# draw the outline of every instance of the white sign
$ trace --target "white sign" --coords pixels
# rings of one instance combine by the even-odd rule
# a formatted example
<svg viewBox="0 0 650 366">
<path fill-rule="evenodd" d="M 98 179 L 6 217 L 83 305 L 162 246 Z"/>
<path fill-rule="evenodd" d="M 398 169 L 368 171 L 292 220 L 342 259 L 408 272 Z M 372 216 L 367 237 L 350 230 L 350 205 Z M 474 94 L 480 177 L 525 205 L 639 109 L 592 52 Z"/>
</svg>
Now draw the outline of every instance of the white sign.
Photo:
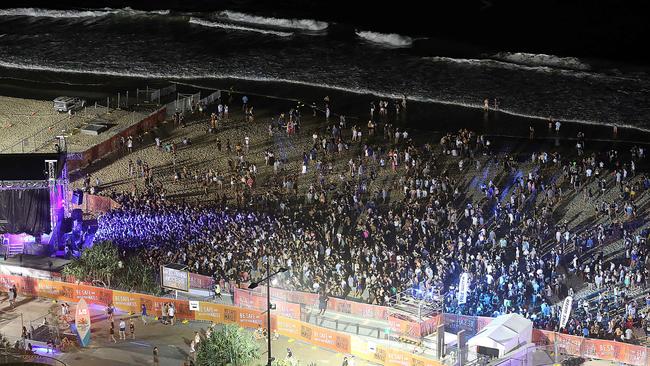
<svg viewBox="0 0 650 366">
<path fill-rule="evenodd" d="M 374 342 L 368 341 L 368 344 L 367 342 L 369 352 L 373 352 L 372 353 L 376 352 L 376 346 L 377 346 Z"/>
<path fill-rule="evenodd" d="M 173 269 L 165 266 L 161 266 L 161 286 L 167 288 L 187 292 L 189 291 L 190 281 L 189 272 L 182 270 Z"/>
<path fill-rule="evenodd" d="M 467 302 L 468 293 L 469 293 L 470 282 L 469 273 L 465 272 L 460 276 L 457 294 L 457 298 L 458 302 L 459 305 L 464 304 Z"/>
<path fill-rule="evenodd" d="M 560 328 L 564 328 L 568 322 L 572 307 L 573 299 L 571 296 L 569 296 L 565 298 L 565 299 L 562 306 L 562 310 L 560 320 Z"/>
<path fill-rule="evenodd" d="M 189 303 L 189 310 L 195 311 L 199 311 L 199 301 L 194 301 L 190 300 Z"/>
</svg>

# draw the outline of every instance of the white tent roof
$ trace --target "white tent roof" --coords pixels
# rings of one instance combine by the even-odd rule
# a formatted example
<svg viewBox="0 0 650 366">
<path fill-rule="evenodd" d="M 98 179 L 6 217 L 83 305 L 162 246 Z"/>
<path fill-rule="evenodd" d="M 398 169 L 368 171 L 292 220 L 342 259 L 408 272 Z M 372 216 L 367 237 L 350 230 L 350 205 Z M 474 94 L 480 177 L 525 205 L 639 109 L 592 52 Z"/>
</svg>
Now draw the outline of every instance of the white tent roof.
<svg viewBox="0 0 650 366">
<path fill-rule="evenodd" d="M 500 357 L 509 352 L 521 344 L 525 344 L 531 342 L 532 336 L 532 322 L 518 314 L 506 314 L 496 318 L 487 326 L 483 329 L 475 336 L 470 339 L 467 344 L 471 347 L 475 347 L 480 346 L 498 349 Z"/>
</svg>

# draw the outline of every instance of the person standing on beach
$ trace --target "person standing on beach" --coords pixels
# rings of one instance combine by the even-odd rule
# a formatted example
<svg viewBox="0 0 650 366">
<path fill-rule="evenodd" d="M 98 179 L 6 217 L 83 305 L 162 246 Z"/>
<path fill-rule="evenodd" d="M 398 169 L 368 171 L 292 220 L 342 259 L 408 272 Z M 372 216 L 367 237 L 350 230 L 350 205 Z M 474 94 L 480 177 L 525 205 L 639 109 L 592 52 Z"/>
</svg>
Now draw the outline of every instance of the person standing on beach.
<svg viewBox="0 0 650 366">
<path fill-rule="evenodd" d="M 155 366 L 159 366 L 159 352 L 158 347 L 154 347 L 153 350 L 152 355 L 153 353 L 153 365 Z"/>
<path fill-rule="evenodd" d="M 167 320 L 168 306 L 166 302 L 161 308 L 161 320 L 162 324 L 166 325 L 167 324 Z"/>
<path fill-rule="evenodd" d="M 141 305 L 141 317 L 144 325 L 148 324 L 147 323 L 147 319 L 146 321 L 147 315 L 147 308 L 145 304 L 143 302 Z"/>
<path fill-rule="evenodd" d="M 556 134 L 558 134 L 561 126 L 561 122 L 560 121 L 556 121 L 555 124 L 555 130 Z"/>
<path fill-rule="evenodd" d="M 125 340 L 126 338 L 126 323 L 123 318 L 122 320 L 121 318 L 119 325 L 119 334 L 120 340 Z"/>
<path fill-rule="evenodd" d="M 106 309 L 107 317 L 108 315 L 108 320 L 112 322 L 113 320 L 113 316 L 114 310 L 112 306 L 112 304 L 109 304 Z"/>
<path fill-rule="evenodd" d="M 175 309 L 173 304 L 169 304 L 168 310 L 168 314 L 170 322 L 170 323 L 172 326 L 174 325 Z"/>
<path fill-rule="evenodd" d="M 129 328 L 131 336 L 131 337 L 134 341 L 135 337 L 135 325 L 133 319 L 131 318 L 129 322 Z"/>
<path fill-rule="evenodd" d="M 8 295 L 10 306 L 13 309 L 15 306 L 15 300 L 16 298 L 15 293 L 12 286 L 12 288 L 9 289 L 8 294 Z"/>
<path fill-rule="evenodd" d="M 489 110 L 489 100 L 490 99 L 486 98 L 484 100 L 484 110 L 487 111 Z"/>
<path fill-rule="evenodd" d="M 535 131 L 534 127 L 532 126 L 533 125 L 529 126 L 529 139 L 532 140 L 534 139 L 534 135 Z"/>
<path fill-rule="evenodd" d="M 111 319 L 109 329 L 109 341 L 111 341 L 111 339 L 114 343 L 118 343 L 117 342 L 114 336 L 114 323 Z"/>
<path fill-rule="evenodd" d="M 242 98 L 242 109 L 245 114 L 247 112 L 248 102 L 249 99 L 248 98 L 245 94 Z"/>
</svg>

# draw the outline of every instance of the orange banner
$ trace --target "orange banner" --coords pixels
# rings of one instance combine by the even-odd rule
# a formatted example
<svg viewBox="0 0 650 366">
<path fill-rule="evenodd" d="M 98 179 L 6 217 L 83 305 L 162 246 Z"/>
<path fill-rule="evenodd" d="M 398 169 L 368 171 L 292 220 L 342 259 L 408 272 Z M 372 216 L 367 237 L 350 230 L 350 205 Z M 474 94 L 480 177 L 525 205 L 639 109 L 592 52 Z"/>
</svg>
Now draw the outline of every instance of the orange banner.
<svg viewBox="0 0 650 366">
<path fill-rule="evenodd" d="M 389 323 L 390 331 L 397 334 L 409 337 L 418 338 L 420 337 L 420 325 L 416 321 L 412 321 L 408 319 L 404 316 L 400 315 L 400 317 L 396 316 L 399 314 L 394 314 L 388 317 Z"/>
<path fill-rule="evenodd" d="M 94 304 L 98 304 L 102 305 L 107 306 L 113 302 L 113 291 L 110 289 L 94 287 L 92 286 L 79 285 L 74 287 L 74 301 L 77 302 L 83 299 L 88 303 Z"/>
<path fill-rule="evenodd" d="M 40 297 L 45 297 L 54 299 L 62 301 L 74 302 L 75 285 L 67 283 L 54 281 L 50 280 L 39 280 L 37 284 L 37 295 Z"/>
<path fill-rule="evenodd" d="M 199 302 L 199 310 L 194 312 L 194 318 L 197 320 L 214 322 L 215 323 L 224 323 L 224 312 L 225 308 L 224 305 L 211 303 L 207 302 Z"/>
<path fill-rule="evenodd" d="M 352 335 L 351 338 L 351 354 L 361 359 L 386 366 L 442 366 L 440 362 L 421 356 L 413 354 L 410 351 L 395 349 L 379 345 L 375 342 L 371 341 L 367 341 L 357 336 Z"/>
<path fill-rule="evenodd" d="M 150 312 L 154 310 L 152 307 L 153 302 L 150 296 L 141 294 L 127 292 L 114 290 L 112 296 L 112 302 L 114 307 L 123 311 L 138 314 L 142 312 L 141 306 L 143 302 L 147 308 L 147 313 L 153 315 L 157 315 Z"/>
<path fill-rule="evenodd" d="M 227 310 L 231 311 L 236 312 L 237 316 L 237 324 L 243 327 L 252 328 L 257 328 L 261 326 L 266 329 L 267 324 L 265 316 L 261 312 L 257 310 L 249 309 L 245 309 L 232 306 L 227 306 Z"/>
<path fill-rule="evenodd" d="M 38 279 L 30 277 L 7 275 L 2 274 L 4 275 L 0 275 L 0 289 L 6 291 L 14 285 L 16 286 L 17 292 L 23 294 L 27 296 L 36 296 L 37 292 Z"/>
<path fill-rule="evenodd" d="M 551 345 L 557 340 L 558 347 L 561 352 L 575 356 L 613 361 L 639 366 L 646 366 L 648 362 L 646 347 L 628 344 L 620 342 L 588 338 L 535 329 L 532 335 L 532 342 L 538 345 Z"/>
<path fill-rule="evenodd" d="M 352 301 L 331 297 L 330 296 L 328 303 L 328 308 L 334 311 L 369 318 L 385 320 L 388 319 L 388 308 L 386 307 L 373 305 Z"/>
<path fill-rule="evenodd" d="M 343 353 L 350 353 L 350 336 L 346 334 L 342 334 L 334 331 L 309 324 L 285 317 L 277 316 L 277 325 L 278 333 L 289 337 L 301 340 L 325 348 L 337 351 Z"/>
<path fill-rule="evenodd" d="M 402 350 L 380 346 L 377 346 L 372 361 L 380 363 L 385 366 L 441 366 L 442 364 L 438 361 L 415 355 L 410 352 Z"/>
<path fill-rule="evenodd" d="M 264 311 L 267 309 L 266 300 L 266 296 L 264 295 L 237 288 L 233 291 L 234 304 L 240 307 Z M 301 304 L 295 304 L 280 300 L 273 300 L 272 303 L 277 307 L 271 313 L 276 314 L 294 319 L 300 319 L 301 311 Z"/>
<path fill-rule="evenodd" d="M 160 316 L 163 303 L 175 304 L 177 318 L 213 321 L 217 323 L 233 323 L 249 328 L 266 327 L 266 319 L 261 311 L 199 301 L 199 310 L 189 311 L 189 301 L 157 297 L 96 287 L 21 276 L 0 275 L 0 290 L 6 291 L 14 285 L 23 296 L 37 296 L 71 302 L 77 302 L 83 299 L 88 303 L 106 305 L 112 303 L 117 309 L 139 314 L 141 303 L 146 305 L 149 315 Z M 354 353 L 358 353 L 370 361 L 378 362 L 385 366 L 440 366 L 439 362 L 399 350 L 378 346 L 362 350 L 364 343 L 348 335 L 279 315 L 274 315 L 273 323 L 280 334 L 343 353 L 350 353 L 352 339 L 356 341 Z M 615 361 L 637 366 L 649 366 L 647 348 L 619 342 L 585 338 L 535 329 L 532 336 L 534 344 L 547 345 L 556 342 L 561 352 L 571 355 Z M 393 331 L 405 333 L 421 332 L 423 325 L 416 322 L 390 317 L 390 326 Z M 477 324 L 473 327 L 480 329 L 487 323 L 489 319 L 463 316 L 451 317 L 445 314 L 445 322 L 452 325 Z M 431 329 L 442 320 L 437 317 L 427 321 L 426 328 Z"/>
</svg>

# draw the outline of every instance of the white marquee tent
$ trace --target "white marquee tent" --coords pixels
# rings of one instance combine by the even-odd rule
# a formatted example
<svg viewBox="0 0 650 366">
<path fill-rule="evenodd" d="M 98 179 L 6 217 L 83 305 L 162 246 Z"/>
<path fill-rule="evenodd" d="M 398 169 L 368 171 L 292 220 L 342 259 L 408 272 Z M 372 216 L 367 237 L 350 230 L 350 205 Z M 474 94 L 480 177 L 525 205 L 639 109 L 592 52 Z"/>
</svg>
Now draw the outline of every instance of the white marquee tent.
<svg viewBox="0 0 650 366">
<path fill-rule="evenodd" d="M 532 339 L 532 322 L 518 314 L 506 314 L 496 318 L 476 335 L 467 342 L 468 347 L 473 351 L 480 353 L 498 354 L 499 358 L 503 356 L 519 346 L 530 343 Z"/>
</svg>

